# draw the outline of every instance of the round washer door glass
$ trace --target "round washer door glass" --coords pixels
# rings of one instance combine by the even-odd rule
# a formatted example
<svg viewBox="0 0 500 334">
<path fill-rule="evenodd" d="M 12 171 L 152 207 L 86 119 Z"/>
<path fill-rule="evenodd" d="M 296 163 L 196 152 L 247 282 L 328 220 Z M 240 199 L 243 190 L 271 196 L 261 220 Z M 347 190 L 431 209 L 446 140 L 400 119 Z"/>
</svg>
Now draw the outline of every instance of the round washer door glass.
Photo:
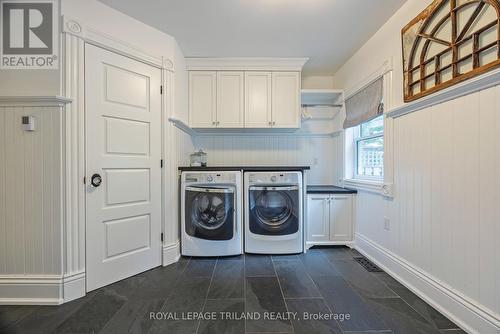
<svg viewBox="0 0 500 334">
<path fill-rule="evenodd" d="M 286 192 L 280 191 L 270 191 L 268 192 L 263 192 L 257 197 L 255 205 L 255 211 L 259 220 L 270 228 L 275 229 L 286 223 L 292 214 L 293 212 L 293 204 L 291 198 Z"/>
<path fill-rule="evenodd" d="M 214 230 L 220 228 L 225 222 L 228 216 L 227 208 L 224 202 L 224 198 L 221 194 L 213 193 L 197 193 L 193 199 L 192 216 L 192 221 L 201 228 L 209 230 Z"/>
</svg>

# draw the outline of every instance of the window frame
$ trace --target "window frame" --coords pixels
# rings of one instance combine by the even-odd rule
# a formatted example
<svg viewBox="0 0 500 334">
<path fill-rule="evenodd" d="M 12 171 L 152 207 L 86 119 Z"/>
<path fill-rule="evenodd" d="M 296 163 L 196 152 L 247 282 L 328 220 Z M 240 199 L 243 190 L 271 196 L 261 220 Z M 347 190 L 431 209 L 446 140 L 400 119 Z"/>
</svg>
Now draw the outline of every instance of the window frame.
<svg viewBox="0 0 500 334">
<path fill-rule="evenodd" d="M 354 155 L 353 160 L 354 164 L 353 169 L 353 175 L 354 179 L 358 180 L 362 180 L 380 182 L 384 182 L 385 170 L 385 153 L 384 156 L 384 160 L 382 166 L 382 175 L 378 176 L 372 176 L 359 174 L 358 164 L 359 160 L 358 158 L 359 156 L 359 143 L 365 141 L 380 138 L 382 138 L 384 154 L 385 152 L 385 142 L 384 138 L 385 128 L 385 116 L 384 114 L 358 125 L 352 129 L 353 133 L 353 151 Z M 383 131 L 379 134 L 372 135 L 366 136 L 361 136 L 361 126 L 374 120 L 380 117 L 383 123 L 384 127 Z"/>
</svg>

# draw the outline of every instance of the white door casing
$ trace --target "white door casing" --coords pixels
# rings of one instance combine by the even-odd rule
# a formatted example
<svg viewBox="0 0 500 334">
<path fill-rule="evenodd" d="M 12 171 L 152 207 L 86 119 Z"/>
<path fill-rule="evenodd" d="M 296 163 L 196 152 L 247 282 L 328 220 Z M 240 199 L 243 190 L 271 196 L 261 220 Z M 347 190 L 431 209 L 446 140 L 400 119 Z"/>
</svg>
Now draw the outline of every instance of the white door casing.
<svg viewBox="0 0 500 334">
<path fill-rule="evenodd" d="M 160 94 L 161 70 L 137 61 L 100 48 L 86 43 L 85 54 L 86 165 L 86 246 L 87 292 L 152 268 L 161 264 L 161 172 L 160 168 L 161 150 L 161 98 Z M 102 178 L 102 184 L 97 187 L 91 185 L 93 174 L 99 174 Z"/>
</svg>

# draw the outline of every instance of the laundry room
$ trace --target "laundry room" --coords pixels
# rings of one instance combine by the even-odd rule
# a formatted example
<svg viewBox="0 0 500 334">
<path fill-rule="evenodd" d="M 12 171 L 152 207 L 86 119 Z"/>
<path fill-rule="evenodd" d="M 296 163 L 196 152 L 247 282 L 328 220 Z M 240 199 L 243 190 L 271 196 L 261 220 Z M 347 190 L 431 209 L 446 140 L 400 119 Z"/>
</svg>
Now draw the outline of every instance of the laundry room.
<svg viewBox="0 0 500 334">
<path fill-rule="evenodd" d="M 500 140 L 500 0 L 149 0 L 0 0 L 0 333 L 193 333 L 301 333 L 500 334 L 500 223 L 499 191 Z"/>
</svg>

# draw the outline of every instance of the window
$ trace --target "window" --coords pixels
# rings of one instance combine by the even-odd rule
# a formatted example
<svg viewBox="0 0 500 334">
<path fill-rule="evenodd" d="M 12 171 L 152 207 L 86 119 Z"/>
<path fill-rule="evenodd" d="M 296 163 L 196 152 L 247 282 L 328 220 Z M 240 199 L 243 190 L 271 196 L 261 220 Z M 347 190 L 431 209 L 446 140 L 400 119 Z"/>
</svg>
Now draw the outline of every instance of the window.
<svg viewBox="0 0 500 334">
<path fill-rule="evenodd" d="M 355 163 L 355 177 L 361 179 L 383 180 L 384 170 L 384 140 L 383 136 L 384 130 L 384 122 L 383 115 L 381 115 L 372 120 L 361 124 L 353 128 Z"/>
</svg>

